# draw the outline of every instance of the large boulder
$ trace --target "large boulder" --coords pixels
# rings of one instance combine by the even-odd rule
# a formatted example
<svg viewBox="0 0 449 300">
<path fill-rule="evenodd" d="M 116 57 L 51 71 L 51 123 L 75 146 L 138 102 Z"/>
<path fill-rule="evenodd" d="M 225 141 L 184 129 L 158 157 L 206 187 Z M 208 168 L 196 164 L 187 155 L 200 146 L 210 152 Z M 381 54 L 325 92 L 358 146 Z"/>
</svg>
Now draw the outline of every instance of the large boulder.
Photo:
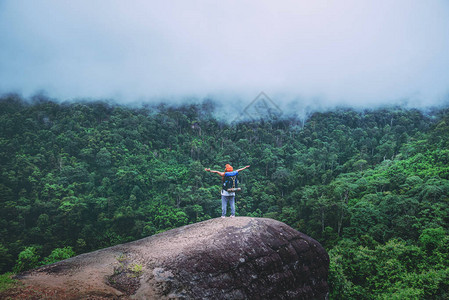
<svg viewBox="0 0 449 300">
<path fill-rule="evenodd" d="M 86 298 L 91 299 L 114 298 L 161 299 L 323 299 L 327 297 L 328 291 L 327 279 L 329 260 L 327 253 L 317 241 L 278 221 L 262 218 L 236 217 L 238 218 L 214 219 L 171 230 L 151 237 L 77 256 L 73 258 L 26 272 L 18 276 L 27 288 L 60 298 Z"/>
</svg>

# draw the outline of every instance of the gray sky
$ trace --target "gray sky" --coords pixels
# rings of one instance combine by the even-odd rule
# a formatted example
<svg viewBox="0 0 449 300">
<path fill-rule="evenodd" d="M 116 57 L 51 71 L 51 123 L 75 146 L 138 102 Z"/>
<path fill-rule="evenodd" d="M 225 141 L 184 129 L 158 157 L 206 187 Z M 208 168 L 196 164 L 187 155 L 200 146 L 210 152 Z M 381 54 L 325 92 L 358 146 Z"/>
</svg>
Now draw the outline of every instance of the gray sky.
<svg viewBox="0 0 449 300">
<path fill-rule="evenodd" d="M 364 1 L 359 0 L 235 1 L 161 1 L 29 0 L 0 0 L 0 92 L 18 92 L 27 97 L 43 90 L 50 96 L 64 100 L 76 98 L 114 98 L 120 102 L 189 97 L 239 98 L 249 102 L 262 91 L 282 105 L 295 100 L 305 103 L 329 106 L 338 105 L 371 106 L 376 104 L 407 103 L 413 107 L 449 103 L 449 0 L 386 0 Z"/>
</svg>

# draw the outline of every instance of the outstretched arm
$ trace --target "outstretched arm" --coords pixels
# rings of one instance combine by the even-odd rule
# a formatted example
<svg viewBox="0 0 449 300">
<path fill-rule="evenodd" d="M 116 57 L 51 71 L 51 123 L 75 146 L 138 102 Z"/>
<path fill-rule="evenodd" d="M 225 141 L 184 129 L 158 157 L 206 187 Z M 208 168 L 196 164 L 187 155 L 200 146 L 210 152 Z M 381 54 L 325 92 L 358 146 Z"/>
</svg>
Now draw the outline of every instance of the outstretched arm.
<svg viewBox="0 0 449 300">
<path fill-rule="evenodd" d="M 250 165 L 246 166 L 242 168 L 237 170 L 239 172 L 246 169 L 250 167 Z"/>
<path fill-rule="evenodd" d="M 225 174 L 224 172 L 223 172 L 212 170 L 209 168 L 208 168 L 203 169 L 207 172 L 216 173 L 223 177 Z"/>
</svg>

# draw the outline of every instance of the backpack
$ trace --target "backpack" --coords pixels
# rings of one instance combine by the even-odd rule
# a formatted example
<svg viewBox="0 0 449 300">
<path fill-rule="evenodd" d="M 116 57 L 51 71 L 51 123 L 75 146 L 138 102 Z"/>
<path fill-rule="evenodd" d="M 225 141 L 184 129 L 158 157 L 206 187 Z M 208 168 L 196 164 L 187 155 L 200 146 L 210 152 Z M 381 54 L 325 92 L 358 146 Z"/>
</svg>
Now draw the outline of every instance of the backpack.
<svg viewBox="0 0 449 300">
<path fill-rule="evenodd" d="M 225 175 L 223 182 L 223 186 L 222 189 L 228 192 L 232 192 L 241 191 L 241 188 L 238 188 L 238 180 L 237 178 L 238 172 L 236 171 L 232 172 L 226 172 Z"/>
</svg>

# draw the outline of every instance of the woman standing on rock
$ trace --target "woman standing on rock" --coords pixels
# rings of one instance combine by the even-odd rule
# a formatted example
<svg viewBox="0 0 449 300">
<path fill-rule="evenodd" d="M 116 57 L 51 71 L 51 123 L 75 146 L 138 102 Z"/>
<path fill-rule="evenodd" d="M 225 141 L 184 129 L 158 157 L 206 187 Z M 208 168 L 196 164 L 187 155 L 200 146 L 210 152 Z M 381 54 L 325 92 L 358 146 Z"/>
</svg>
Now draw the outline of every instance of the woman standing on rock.
<svg viewBox="0 0 449 300">
<path fill-rule="evenodd" d="M 241 190 L 237 186 L 237 176 L 239 172 L 246 169 L 250 167 L 249 165 L 235 171 L 233 171 L 233 167 L 229 164 L 226 164 L 225 168 L 225 172 L 217 171 L 206 168 L 205 171 L 209 172 L 216 173 L 222 177 L 222 188 L 221 192 L 222 208 L 222 218 L 225 218 L 226 214 L 227 204 L 229 201 L 231 208 L 231 218 L 235 217 L 235 191 Z"/>
</svg>

